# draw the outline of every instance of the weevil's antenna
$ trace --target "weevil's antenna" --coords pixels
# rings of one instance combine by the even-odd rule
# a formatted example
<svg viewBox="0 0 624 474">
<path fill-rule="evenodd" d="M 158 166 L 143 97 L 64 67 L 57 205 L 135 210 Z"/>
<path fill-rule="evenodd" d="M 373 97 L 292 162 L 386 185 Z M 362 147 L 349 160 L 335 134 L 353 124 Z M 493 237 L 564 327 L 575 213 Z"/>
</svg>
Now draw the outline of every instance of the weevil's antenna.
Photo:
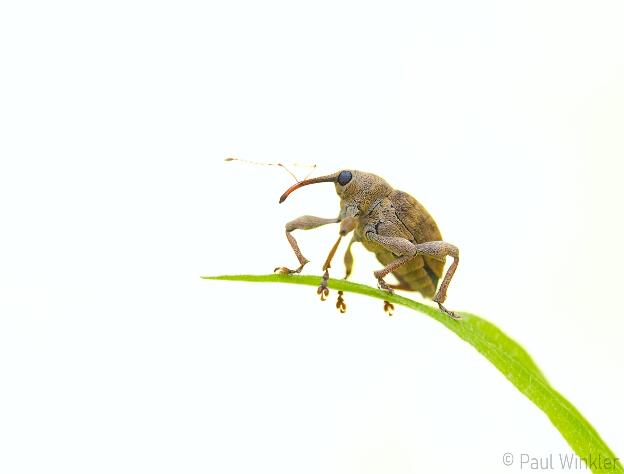
<svg viewBox="0 0 624 474">
<path fill-rule="evenodd" d="M 237 161 L 248 164 L 264 166 L 273 166 L 280 167 L 284 169 L 294 178 L 297 183 L 304 181 L 312 174 L 315 169 L 317 165 L 313 164 L 290 163 L 289 165 L 299 167 L 311 168 L 307 175 L 301 180 L 298 179 L 296 175 L 287 168 L 285 164 L 279 163 L 275 163 L 259 162 L 241 159 L 233 157 L 228 157 L 223 161 Z"/>
</svg>

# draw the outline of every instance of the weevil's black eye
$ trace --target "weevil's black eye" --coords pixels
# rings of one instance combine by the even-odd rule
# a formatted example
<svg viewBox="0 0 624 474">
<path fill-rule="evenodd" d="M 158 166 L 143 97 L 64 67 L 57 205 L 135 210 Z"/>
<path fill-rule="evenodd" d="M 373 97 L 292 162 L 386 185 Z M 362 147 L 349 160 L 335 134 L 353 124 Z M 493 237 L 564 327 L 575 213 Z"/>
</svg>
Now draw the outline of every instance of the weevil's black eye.
<svg viewBox="0 0 624 474">
<path fill-rule="evenodd" d="M 352 173 L 349 171 L 343 171 L 339 174 L 338 179 L 338 183 L 343 186 L 344 186 L 350 182 L 352 178 Z"/>
</svg>

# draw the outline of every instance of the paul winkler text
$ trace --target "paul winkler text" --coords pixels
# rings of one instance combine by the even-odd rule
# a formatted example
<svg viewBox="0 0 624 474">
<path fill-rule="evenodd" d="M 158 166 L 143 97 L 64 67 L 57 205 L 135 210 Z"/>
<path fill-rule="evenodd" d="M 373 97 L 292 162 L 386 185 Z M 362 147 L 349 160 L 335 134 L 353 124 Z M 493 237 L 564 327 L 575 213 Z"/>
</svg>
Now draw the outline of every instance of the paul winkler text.
<svg viewBox="0 0 624 474">
<path fill-rule="evenodd" d="M 595 456 L 590 455 L 586 457 L 581 457 L 572 453 L 555 455 L 551 454 L 536 457 L 525 453 L 521 453 L 518 460 L 521 469 L 536 470 L 570 470 L 574 469 L 601 470 L 612 470 L 621 465 L 619 458 L 612 458 L 599 455 Z M 506 466 L 512 464 L 505 462 Z"/>
</svg>

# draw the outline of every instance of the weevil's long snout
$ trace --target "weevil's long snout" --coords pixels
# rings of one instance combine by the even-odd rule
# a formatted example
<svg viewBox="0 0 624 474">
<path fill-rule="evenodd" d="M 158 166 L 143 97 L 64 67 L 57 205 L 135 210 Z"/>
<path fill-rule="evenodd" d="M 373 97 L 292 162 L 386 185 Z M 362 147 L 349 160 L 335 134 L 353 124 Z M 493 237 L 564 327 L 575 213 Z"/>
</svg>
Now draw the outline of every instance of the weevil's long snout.
<svg viewBox="0 0 624 474">
<path fill-rule="evenodd" d="M 335 173 L 333 174 L 324 176 L 305 180 L 297 183 L 284 192 L 280 198 L 279 203 L 282 203 L 292 192 L 301 187 L 306 185 L 319 183 L 326 182 L 336 182 L 339 173 Z"/>
</svg>

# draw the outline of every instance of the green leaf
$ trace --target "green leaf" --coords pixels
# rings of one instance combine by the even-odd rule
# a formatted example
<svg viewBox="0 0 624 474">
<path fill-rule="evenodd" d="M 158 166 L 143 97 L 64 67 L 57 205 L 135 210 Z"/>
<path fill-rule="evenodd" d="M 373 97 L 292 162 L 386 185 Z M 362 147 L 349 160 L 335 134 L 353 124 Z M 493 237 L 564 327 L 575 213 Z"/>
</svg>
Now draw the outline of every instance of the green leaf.
<svg viewBox="0 0 624 474">
<path fill-rule="evenodd" d="M 360 284 L 347 281 L 330 279 L 327 285 L 332 289 L 364 295 L 402 305 L 425 314 L 443 325 L 472 346 L 494 365 L 514 386 L 544 412 L 578 456 L 586 460 L 589 468 L 594 472 L 609 472 L 624 473 L 621 463 L 592 426 L 571 403 L 551 386 L 530 356 L 520 345 L 487 320 L 466 312 L 460 312 L 462 320 L 455 320 L 438 310 L 405 297 Z M 205 276 L 204 279 L 252 282 L 267 282 L 297 284 L 318 287 L 321 280 L 321 276 L 268 274 L 270 275 L 239 275 Z"/>
</svg>

